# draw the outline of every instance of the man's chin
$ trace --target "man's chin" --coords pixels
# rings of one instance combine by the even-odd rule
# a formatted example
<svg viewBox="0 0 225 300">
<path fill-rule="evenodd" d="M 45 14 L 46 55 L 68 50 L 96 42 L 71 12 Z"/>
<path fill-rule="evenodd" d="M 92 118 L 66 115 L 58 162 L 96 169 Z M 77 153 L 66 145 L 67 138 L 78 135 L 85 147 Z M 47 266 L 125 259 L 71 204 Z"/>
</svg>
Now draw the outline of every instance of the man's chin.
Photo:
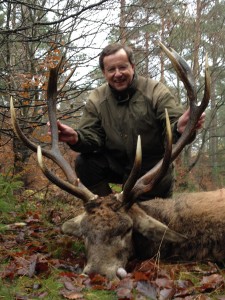
<svg viewBox="0 0 225 300">
<path fill-rule="evenodd" d="M 121 92 L 127 89 L 129 87 L 126 85 L 115 85 L 114 88 L 116 90 L 120 92 Z"/>
</svg>

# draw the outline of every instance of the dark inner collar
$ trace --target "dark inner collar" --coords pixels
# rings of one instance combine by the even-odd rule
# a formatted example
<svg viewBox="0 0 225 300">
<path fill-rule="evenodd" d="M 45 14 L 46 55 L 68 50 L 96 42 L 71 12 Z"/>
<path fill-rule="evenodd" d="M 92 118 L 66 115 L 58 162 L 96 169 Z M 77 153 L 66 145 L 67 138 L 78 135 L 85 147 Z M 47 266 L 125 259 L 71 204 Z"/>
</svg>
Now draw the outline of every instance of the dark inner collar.
<svg viewBox="0 0 225 300">
<path fill-rule="evenodd" d="M 137 79 L 137 77 L 135 73 L 133 79 L 131 83 L 127 89 L 122 91 L 118 91 L 109 85 L 111 91 L 118 102 L 120 104 L 122 104 L 128 102 L 132 97 L 136 91 Z"/>
</svg>

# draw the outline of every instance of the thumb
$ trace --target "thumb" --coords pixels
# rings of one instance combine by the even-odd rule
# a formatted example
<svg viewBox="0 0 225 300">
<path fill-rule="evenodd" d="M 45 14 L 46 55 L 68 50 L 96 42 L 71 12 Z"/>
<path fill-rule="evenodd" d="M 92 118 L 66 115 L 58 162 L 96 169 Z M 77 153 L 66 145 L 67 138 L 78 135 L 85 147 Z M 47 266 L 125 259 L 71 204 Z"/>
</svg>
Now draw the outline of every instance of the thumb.
<svg viewBox="0 0 225 300">
<path fill-rule="evenodd" d="M 65 125 L 58 120 L 57 121 L 57 126 L 59 130 L 61 130 L 65 128 Z"/>
<path fill-rule="evenodd" d="M 185 114 L 184 112 L 185 117 L 189 117 L 190 115 L 190 106 L 185 112 Z"/>
</svg>

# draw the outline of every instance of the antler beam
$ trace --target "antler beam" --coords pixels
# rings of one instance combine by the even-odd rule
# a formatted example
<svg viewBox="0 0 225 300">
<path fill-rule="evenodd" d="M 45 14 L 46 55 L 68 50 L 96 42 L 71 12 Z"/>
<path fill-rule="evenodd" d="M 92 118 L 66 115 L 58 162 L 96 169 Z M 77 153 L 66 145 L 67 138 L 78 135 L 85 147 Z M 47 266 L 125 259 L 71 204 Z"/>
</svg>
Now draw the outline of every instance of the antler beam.
<svg viewBox="0 0 225 300">
<path fill-rule="evenodd" d="M 129 202 L 133 203 L 137 201 L 139 196 L 151 190 L 162 178 L 165 174 L 169 166 L 177 157 L 183 149 L 195 132 L 197 123 L 202 114 L 206 108 L 208 104 L 210 97 L 210 77 L 208 67 L 208 59 L 206 54 L 205 65 L 205 86 L 204 95 L 202 100 L 199 106 L 197 104 L 197 96 L 194 81 L 194 76 L 192 71 L 186 62 L 175 50 L 166 48 L 160 41 L 159 43 L 160 47 L 166 54 L 172 63 L 180 79 L 184 84 L 187 91 L 187 95 L 190 102 L 190 109 L 191 111 L 189 120 L 184 131 L 179 139 L 172 149 L 171 155 L 167 153 L 167 149 L 165 152 L 165 157 L 159 161 L 157 165 L 139 179 L 137 181 L 132 189 L 123 196 L 123 203 Z M 166 159 L 169 163 L 167 165 L 165 162 Z"/>
<path fill-rule="evenodd" d="M 38 151 L 38 161 L 41 168 L 46 177 L 51 181 L 62 189 L 76 196 L 84 201 L 88 201 L 97 197 L 82 184 L 77 177 L 75 172 L 68 162 L 65 159 L 62 155 L 59 149 L 58 140 L 58 132 L 56 110 L 57 94 L 58 96 L 57 85 L 58 75 L 60 68 L 62 64 L 62 58 L 55 68 L 50 68 L 49 81 L 48 80 L 47 97 L 48 113 L 50 122 L 52 137 L 50 150 L 42 149 L 37 145 L 31 141 L 25 136 L 20 127 L 16 119 L 16 115 L 14 107 L 12 97 L 10 103 L 11 118 L 14 131 L 19 139 L 22 140 L 25 145 L 33 151 Z M 63 171 L 67 178 L 68 182 L 55 176 L 56 175 L 48 170 L 44 163 L 42 158 L 42 154 L 56 163 Z M 72 75 L 70 73 L 69 77 Z"/>
</svg>

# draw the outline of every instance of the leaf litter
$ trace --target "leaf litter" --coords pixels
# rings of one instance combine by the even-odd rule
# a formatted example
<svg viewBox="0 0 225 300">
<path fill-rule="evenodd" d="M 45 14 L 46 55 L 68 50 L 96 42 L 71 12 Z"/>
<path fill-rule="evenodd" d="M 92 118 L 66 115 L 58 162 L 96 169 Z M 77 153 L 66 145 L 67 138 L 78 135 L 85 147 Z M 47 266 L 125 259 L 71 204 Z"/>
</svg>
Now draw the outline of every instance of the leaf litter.
<svg viewBox="0 0 225 300">
<path fill-rule="evenodd" d="M 225 300 L 225 270 L 218 267 L 215 263 L 209 262 L 201 263 L 165 264 L 152 259 L 141 262 L 136 260 L 131 261 L 127 267 L 128 273 L 123 279 L 111 281 L 98 274 L 92 274 L 89 276 L 82 274 L 82 270 L 85 264 L 85 255 L 83 251 L 79 251 L 73 246 L 77 243 L 82 245 L 82 241 L 68 236 L 63 236 L 60 231 L 61 211 L 52 209 L 47 218 L 51 218 L 50 224 L 45 222 L 40 211 L 30 212 L 23 216 L 23 222 L 19 222 L 6 225 L 0 233 L 0 299 L 6 299 L 1 297 L 1 290 L 4 290 L 4 286 L 10 285 L 17 286 L 12 299 L 52 299 L 49 296 L 51 293 L 50 287 L 46 288 L 44 282 L 52 278 L 57 282 L 57 288 L 56 290 L 58 297 L 53 299 L 102 299 L 92 296 L 96 293 L 107 292 L 105 299 L 157 299 L 161 300 L 174 299 L 198 299 L 202 300 L 211 299 Z M 29 289 L 25 288 L 21 285 L 18 292 L 18 280 L 22 281 L 25 277 L 34 281 Z"/>
</svg>

